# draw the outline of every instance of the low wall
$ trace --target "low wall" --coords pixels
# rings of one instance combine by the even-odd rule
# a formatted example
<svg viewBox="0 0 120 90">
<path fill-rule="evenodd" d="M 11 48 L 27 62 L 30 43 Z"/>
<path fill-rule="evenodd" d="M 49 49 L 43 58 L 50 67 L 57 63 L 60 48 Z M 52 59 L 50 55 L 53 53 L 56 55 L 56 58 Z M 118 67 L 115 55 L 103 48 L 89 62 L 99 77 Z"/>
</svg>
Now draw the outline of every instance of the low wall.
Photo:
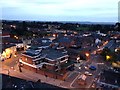
<svg viewBox="0 0 120 90">
<path fill-rule="evenodd" d="M 28 70 L 32 71 L 39 74 L 44 75 L 48 77 L 49 77 L 61 80 L 65 80 L 66 76 L 67 78 L 68 73 L 66 73 L 62 75 L 55 73 L 49 72 L 44 70 L 33 68 L 29 66 L 25 65 L 23 65 L 21 69 L 24 68 Z"/>
</svg>

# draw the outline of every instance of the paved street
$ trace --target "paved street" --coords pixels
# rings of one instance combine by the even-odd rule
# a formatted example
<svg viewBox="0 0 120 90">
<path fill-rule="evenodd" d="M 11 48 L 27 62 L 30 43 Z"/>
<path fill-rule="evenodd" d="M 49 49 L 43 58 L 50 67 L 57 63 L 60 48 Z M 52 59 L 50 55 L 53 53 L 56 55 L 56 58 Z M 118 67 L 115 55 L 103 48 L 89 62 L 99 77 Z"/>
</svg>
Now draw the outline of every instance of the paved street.
<svg viewBox="0 0 120 90">
<path fill-rule="evenodd" d="M 21 55 L 20 51 L 19 54 L 18 52 L 16 56 L 17 57 L 13 56 L 10 58 L 2 62 L 2 65 L 7 65 L 5 66 L 13 67 L 17 64 L 19 59 Z"/>
<path fill-rule="evenodd" d="M 87 60 L 87 61 L 80 65 L 81 69 L 80 70 L 77 66 L 75 69 L 76 71 L 80 72 L 80 73 L 74 82 L 74 84 L 73 82 L 71 86 L 77 88 L 91 88 L 91 86 L 94 82 L 94 78 L 98 77 L 98 76 L 102 69 L 104 69 L 108 67 L 105 65 L 109 65 L 109 63 L 106 63 L 100 55 L 93 54 L 93 52 L 97 51 L 98 49 L 93 49 L 93 51 L 91 51 L 91 55 L 90 59 Z M 91 73 L 92 73 L 92 76 L 87 76 L 87 80 L 86 78 L 87 84 L 83 86 L 82 85 L 78 85 L 77 80 L 77 79 L 80 75 L 85 73 L 85 71 L 87 71 Z M 88 69 L 88 70 L 85 69 L 85 66 L 87 66 L 87 67 L 91 65 L 93 65 L 98 69 L 94 71 Z M 107 44 L 108 46 L 108 42 L 105 42 L 105 44 L 99 48 L 100 49 L 104 48 Z M 113 45 L 113 41 L 112 43 L 110 42 L 109 46 L 111 47 Z M 105 63 L 106 64 L 101 64 L 101 63 Z"/>
<path fill-rule="evenodd" d="M 76 81 L 79 76 L 86 71 L 84 67 L 86 64 L 86 66 L 89 65 L 95 61 L 94 59 L 90 59 L 89 61 L 85 62 L 83 60 L 83 64 L 80 64 L 82 68 L 80 71 L 77 67 L 75 70 L 76 71 L 71 71 L 69 75 L 68 76 L 65 81 L 58 80 L 51 78 L 47 77 L 47 79 L 45 76 L 32 72 L 22 68 L 22 72 L 19 72 L 19 70 L 17 64 L 18 58 L 20 57 L 20 55 L 18 55 L 19 57 L 11 57 L 13 58 L 4 61 L 3 64 L 3 69 L 1 73 L 3 73 L 12 76 L 28 80 L 36 82 L 38 79 L 41 79 L 42 82 L 45 82 L 53 85 L 62 87 L 67 88 L 77 88 L 75 87 L 79 88 L 83 88 L 83 87 L 78 85 L 77 83 L 76 85 Z M 93 80 L 94 76 L 89 76 L 87 79 L 87 81 L 89 84 L 88 83 L 86 87 L 89 87 L 90 86 L 92 82 L 91 81 Z M 15 68 L 10 68 L 13 67 Z"/>
<path fill-rule="evenodd" d="M 52 78 L 47 77 L 47 78 L 44 76 L 33 72 L 22 68 L 22 72 L 19 72 L 18 65 L 18 60 L 20 57 L 20 53 L 16 56 L 18 57 L 14 57 L 13 55 L 13 57 L 2 62 L 2 71 L 0 73 L 4 73 L 4 74 L 16 77 L 27 80 L 36 82 L 36 80 L 37 82 L 40 78 L 42 83 L 43 82 L 57 86 L 65 88 L 90 88 L 91 86 L 94 82 L 94 78 L 97 77 L 98 77 L 99 74 L 103 68 L 107 68 L 107 66 L 105 66 L 110 64 L 108 63 L 106 63 L 100 55 L 92 54 L 91 54 L 90 58 L 86 61 L 82 61 L 81 63 L 77 63 L 75 66 L 75 70 L 74 71 L 70 71 L 68 76 L 65 81 L 59 80 Z M 78 86 L 77 80 L 80 75 L 85 73 L 86 70 L 87 71 L 93 74 L 91 75 L 93 76 L 87 76 L 87 80 L 86 78 L 87 84 L 85 86 L 79 85 Z M 89 69 L 87 70 L 85 68 L 85 66 L 89 67 L 88 66 L 92 65 L 96 66 L 97 70 L 93 71 Z M 99 63 L 104 63 L 107 65 L 101 64 Z M 95 50 L 91 52 L 97 51 Z M 100 47 L 102 48 L 105 46 Z M 110 46 L 112 45 L 110 44 L 109 44 Z M 81 69 L 78 68 L 81 67 Z M 12 68 L 13 67 L 15 68 Z"/>
</svg>

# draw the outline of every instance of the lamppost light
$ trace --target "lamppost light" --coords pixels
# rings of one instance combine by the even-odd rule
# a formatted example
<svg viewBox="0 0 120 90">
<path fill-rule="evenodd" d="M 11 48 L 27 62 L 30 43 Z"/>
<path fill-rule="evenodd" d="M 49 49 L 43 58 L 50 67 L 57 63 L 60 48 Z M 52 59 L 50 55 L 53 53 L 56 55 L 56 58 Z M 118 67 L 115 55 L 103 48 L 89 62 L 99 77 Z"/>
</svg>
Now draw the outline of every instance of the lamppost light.
<svg viewBox="0 0 120 90">
<path fill-rule="evenodd" d="M 85 54 L 88 58 L 90 56 L 89 53 L 85 53 Z"/>
</svg>

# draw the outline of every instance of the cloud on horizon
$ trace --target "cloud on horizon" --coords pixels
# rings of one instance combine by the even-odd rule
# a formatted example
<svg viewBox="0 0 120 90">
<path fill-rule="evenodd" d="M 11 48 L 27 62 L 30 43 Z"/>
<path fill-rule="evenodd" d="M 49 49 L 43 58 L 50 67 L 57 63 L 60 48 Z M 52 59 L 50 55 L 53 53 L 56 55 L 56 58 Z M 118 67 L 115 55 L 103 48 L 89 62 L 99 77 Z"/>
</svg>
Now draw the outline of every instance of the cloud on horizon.
<svg viewBox="0 0 120 90">
<path fill-rule="evenodd" d="M 35 1 L 31 0 L 1 0 L 0 3 L 0 4 L 2 11 L 2 19 L 11 19 L 30 20 L 55 21 L 66 21 L 64 20 L 71 21 L 95 21 L 102 22 L 100 21 L 107 22 L 114 22 L 118 21 L 118 2 L 119 0 L 84 0 L 33 0 Z"/>
</svg>

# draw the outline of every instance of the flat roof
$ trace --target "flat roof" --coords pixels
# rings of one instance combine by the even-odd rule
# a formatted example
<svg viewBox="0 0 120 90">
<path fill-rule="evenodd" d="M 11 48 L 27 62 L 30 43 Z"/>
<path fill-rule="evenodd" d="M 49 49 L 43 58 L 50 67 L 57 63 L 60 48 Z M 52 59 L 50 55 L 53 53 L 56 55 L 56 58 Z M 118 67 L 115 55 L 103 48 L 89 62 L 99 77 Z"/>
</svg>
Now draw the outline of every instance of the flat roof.
<svg viewBox="0 0 120 90">
<path fill-rule="evenodd" d="M 31 49 L 29 49 L 24 52 L 22 53 L 24 54 L 32 57 L 37 56 L 40 54 L 40 51 L 36 51 Z"/>
<path fill-rule="evenodd" d="M 69 54 L 66 54 L 61 51 L 50 48 L 48 49 L 46 49 L 42 50 L 42 53 L 46 54 L 46 58 L 50 59 L 55 60 L 59 58 L 61 58 Z"/>
<path fill-rule="evenodd" d="M 39 44 L 39 48 L 41 46 L 49 46 L 52 42 L 50 39 L 46 38 L 36 38 L 31 42 Z"/>
<path fill-rule="evenodd" d="M 37 51 L 32 49 L 25 50 L 27 51 L 23 53 L 24 55 L 29 56 L 34 58 L 35 56 L 39 56 L 40 55 L 42 57 L 46 56 L 44 57 L 47 59 L 52 61 L 65 57 L 69 55 L 66 53 L 62 53 L 65 51 L 61 50 L 58 50 L 54 48 L 50 48 L 50 47 L 46 49 L 41 49 L 41 51 Z M 38 50 L 39 50 L 39 49 L 38 48 Z"/>
</svg>

